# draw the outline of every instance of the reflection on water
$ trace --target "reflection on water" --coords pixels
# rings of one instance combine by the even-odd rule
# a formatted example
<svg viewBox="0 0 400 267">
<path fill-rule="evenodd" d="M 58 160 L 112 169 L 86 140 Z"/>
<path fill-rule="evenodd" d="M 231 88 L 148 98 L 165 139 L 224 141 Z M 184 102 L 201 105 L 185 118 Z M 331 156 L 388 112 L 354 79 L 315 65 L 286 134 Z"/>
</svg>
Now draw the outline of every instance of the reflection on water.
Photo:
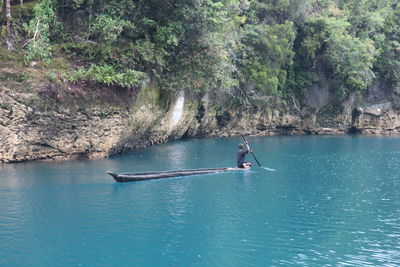
<svg viewBox="0 0 400 267">
<path fill-rule="evenodd" d="M 60 162 L 40 162 L 0 166 L 0 266 L 60 266 L 83 265 L 124 266 L 128 265 L 151 266 L 308 266 L 400 266 L 400 139 L 389 137 L 248 137 L 261 164 L 269 168 L 264 170 L 255 165 L 250 170 L 121 184 L 116 183 L 106 172 L 110 170 L 124 172 L 221 167 L 234 166 L 236 158 L 236 146 L 240 138 L 203 139 L 175 142 L 108 159 Z"/>
</svg>

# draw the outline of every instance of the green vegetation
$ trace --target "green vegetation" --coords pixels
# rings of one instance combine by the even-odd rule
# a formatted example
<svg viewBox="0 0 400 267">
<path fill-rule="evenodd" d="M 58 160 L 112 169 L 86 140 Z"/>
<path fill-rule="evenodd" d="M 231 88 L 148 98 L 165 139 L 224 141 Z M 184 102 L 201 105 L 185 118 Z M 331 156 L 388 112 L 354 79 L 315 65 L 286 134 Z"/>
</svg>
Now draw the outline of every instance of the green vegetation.
<svg viewBox="0 0 400 267">
<path fill-rule="evenodd" d="M 400 93 L 400 3 L 395 0 L 212 0 L 134 0 L 42 0 L 25 2 L 26 7 L 19 7 L 20 1 L 12 1 L 13 28 L 16 32 L 12 38 L 15 51 L 9 53 L 23 53 L 26 66 L 32 62 L 49 62 L 57 54 L 68 58 L 78 66 L 67 72 L 52 70 L 47 75 L 47 80 L 56 81 L 60 75 L 73 84 L 88 81 L 110 87 L 133 88 L 144 88 L 152 79 L 163 89 L 174 90 L 185 89 L 197 92 L 209 90 L 225 90 L 233 93 L 239 91 L 246 94 L 253 90 L 257 95 L 298 97 L 322 77 L 331 85 L 333 96 L 342 101 L 350 92 L 364 92 L 377 81 L 384 82 L 387 87 Z M 1 37 L 7 36 L 5 15 L 1 12 Z M 7 60 L 5 56 L 1 56 L 1 60 Z"/>
<path fill-rule="evenodd" d="M 137 86 L 143 86 L 142 82 L 146 80 L 143 76 L 146 74 L 138 71 L 132 70 L 126 70 L 122 72 L 117 73 L 113 67 L 108 65 L 102 66 L 95 65 L 93 64 L 86 70 L 82 67 L 73 73 L 67 75 L 66 79 L 74 83 L 75 83 L 81 80 L 89 80 L 93 82 L 109 86 L 118 86 L 126 88 L 129 88 Z"/>
</svg>

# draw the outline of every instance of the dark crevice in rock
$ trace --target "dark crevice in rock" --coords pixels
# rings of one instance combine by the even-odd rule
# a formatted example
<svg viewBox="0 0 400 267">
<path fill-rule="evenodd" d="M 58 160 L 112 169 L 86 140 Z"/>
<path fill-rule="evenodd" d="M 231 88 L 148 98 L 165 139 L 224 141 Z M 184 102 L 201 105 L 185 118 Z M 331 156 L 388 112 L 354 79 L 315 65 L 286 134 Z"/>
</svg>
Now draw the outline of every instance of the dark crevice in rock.
<svg viewBox="0 0 400 267">
<path fill-rule="evenodd" d="M 359 117 L 362 113 L 360 109 L 356 108 L 352 111 L 352 123 L 354 124 L 355 122 Z"/>
<path fill-rule="evenodd" d="M 275 127 L 277 128 L 279 134 L 284 135 L 289 135 L 291 134 L 294 127 L 292 126 L 279 126 Z"/>
<path fill-rule="evenodd" d="M 181 139 L 186 139 L 190 138 L 190 133 L 191 129 L 189 127 L 181 137 Z"/>
<path fill-rule="evenodd" d="M 347 133 L 350 134 L 362 134 L 362 131 L 359 129 L 355 127 L 352 127 L 348 129 Z"/>
<path fill-rule="evenodd" d="M 203 118 L 205 113 L 205 109 L 203 105 L 200 105 L 197 112 L 196 117 L 196 118 L 199 124 L 200 122 L 201 124 L 201 122 Z"/>
<path fill-rule="evenodd" d="M 222 113 L 220 109 L 217 113 L 216 117 L 217 123 L 219 127 L 223 127 L 227 126 L 232 119 L 232 118 L 229 112 L 225 111 L 223 112 Z"/>
</svg>

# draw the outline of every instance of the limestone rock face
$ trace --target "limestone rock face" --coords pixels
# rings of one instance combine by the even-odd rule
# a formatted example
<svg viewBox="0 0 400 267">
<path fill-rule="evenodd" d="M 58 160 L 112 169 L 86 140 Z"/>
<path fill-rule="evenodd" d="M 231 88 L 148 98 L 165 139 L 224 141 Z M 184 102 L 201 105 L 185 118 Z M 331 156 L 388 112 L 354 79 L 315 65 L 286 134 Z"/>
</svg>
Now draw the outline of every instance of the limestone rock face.
<svg viewBox="0 0 400 267">
<path fill-rule="evenodd" d="M 297 109 L 291 109 L 284 105 L 266 106 L 242 108 L 226 106 L 207 95 L 200 98 L 181 91 L 174 95 L 163 105 L 158 103 L 161 97 L 153 92 L 146 92 L 139 96 L 132 107 L 121 107 L 109 105 L 70 107 L 65 105 L 43 106 L 32 105 L 30 100 L 38 96 L 34 93 L 16 93 L 3 87 L 0 92 L 0 162 L 18 162 L 34 160 L 52 160 L 106 157 L 115 154 L 185 137 L 233 136 L 242 134 L 249 135 L 314 134 L 341 134 L 349 132 L 359 132 L 368 134 L 399 133 L 400 125 L 399 112 L 389 103 L 358 108 L 350 114 L 338 116 L 339 125 L 332 127 L 320 127 L 316 115 L 311 112 L 302 112 Z"/>
<path fill-rule="evenodd" d="M 47 108 L 32 108 L 27 100 L 37 96 L 33 94 L 21 95 L 2 88 L 0 95 L 0 162 L 18 162 L 34 160 L 48 160 L 71 159 L 104 157 L 134 149 L 143 148 L 150 145 L 162 143 L 170 139 L 180 138 L 186 132 L 187 127 L 193 119 L 194 115 L 186 110 L 192 105 L 183 101 L 185 101 L 183 92 L 176 100 L 181 102 L 171 104 L 171 108 L 166 110 L 162 107 L 147 100 L 150 96 L 144 95 L 137 101 L 137 105 L 131 108 L 124 108 L 108 106 L 93 107 L 70 108 L 63 106 Z M 177 104 L 181 110 L 174 114 L 174 108 Z"/>
<path fill-rule="evenodd" d="M 125 126 L 130 119 L 130 115 L 126 112 L 111 109 L 103 110 L 96 108 L 84 110 L 74 110 L 64 109 L 45 111 L 32 110 L 32 108 L 12 97 L 2 94 L 1 97 L 1 103 L 8 103 L 0 107 L 0 162 L 16 162 L 40 159 L 65 159 L 95 157 L 102 157 L 108 155 L 108 151 L 118 144 Z"/>
<path fill-rule="evenodd" d="M 399 111 L 393 108 L 391 103 L 384 103 L 382 104 L 378 104 L 356 109 L 353 113 L 353 130 L 360 133 L 367 134 L 400 134 L 400 115 Z"/>
</svg>

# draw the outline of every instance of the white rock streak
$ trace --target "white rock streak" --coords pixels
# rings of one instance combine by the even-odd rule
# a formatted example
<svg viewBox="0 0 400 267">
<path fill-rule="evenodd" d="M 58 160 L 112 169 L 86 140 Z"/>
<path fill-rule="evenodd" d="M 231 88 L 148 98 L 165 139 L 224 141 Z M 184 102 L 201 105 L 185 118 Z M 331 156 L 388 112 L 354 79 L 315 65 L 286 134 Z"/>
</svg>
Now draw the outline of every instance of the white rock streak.
<svg viewBox="0 0 400 267">
<path fill-rule="evenodd" d="M 184 104 L 184 91 L 180 91 L 177 100 L 173 109 L 172 118 L 172 126 L 174 126 L 181 120 Z"/>
</svg>

